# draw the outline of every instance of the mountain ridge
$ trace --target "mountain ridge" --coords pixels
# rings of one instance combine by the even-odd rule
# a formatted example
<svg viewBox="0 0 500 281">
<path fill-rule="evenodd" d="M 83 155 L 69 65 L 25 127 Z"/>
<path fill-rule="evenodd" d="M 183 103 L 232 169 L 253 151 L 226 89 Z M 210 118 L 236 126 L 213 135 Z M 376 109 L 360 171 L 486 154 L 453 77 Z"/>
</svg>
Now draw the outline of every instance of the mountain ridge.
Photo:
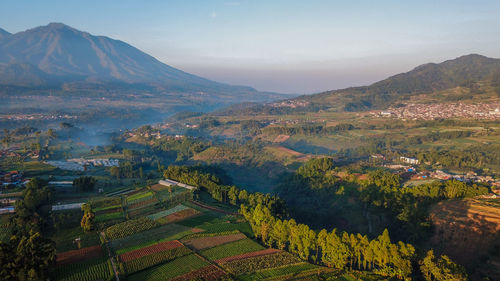
<svg viewBox="0 0 500 281">
<path fill-rule="evenodd" d="M 10 86 L 63 88 L 67 90 L 100 87 L 104 84 L 110 87 L 120 84 L 127 85 L 141 85 L 150 90 L 157 91 L 180 92 L 204 92 L 217 94 L 221 92 L 247 98 L 252 101 L 262 101 L 276 98 L 281 95 L 271 93 L 259 92 L 249 86 L 235 86 L 213 81 L 179 70 L 164 63 L 125 42 L 104 36 L 96 36 L 61 23 L 51 23 L 44 26 L 40 26 L 12 34 L 5 32 L 0 33 L 0 61 L 0 84 Z"/>
</svg>

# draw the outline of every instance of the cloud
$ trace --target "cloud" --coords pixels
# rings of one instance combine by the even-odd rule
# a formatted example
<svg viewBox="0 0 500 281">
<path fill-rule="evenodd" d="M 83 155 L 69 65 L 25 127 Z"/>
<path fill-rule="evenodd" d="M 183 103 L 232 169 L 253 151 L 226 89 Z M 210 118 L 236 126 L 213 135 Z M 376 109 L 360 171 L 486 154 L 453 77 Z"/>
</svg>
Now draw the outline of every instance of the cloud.
<svg viewBox="0 0 500 281">
<path fill-rule="evenodd" d="M 211 18 L 213 19 L 217 17 L 217 13 L 213 11 L 210 15 Z"/>
</svg>

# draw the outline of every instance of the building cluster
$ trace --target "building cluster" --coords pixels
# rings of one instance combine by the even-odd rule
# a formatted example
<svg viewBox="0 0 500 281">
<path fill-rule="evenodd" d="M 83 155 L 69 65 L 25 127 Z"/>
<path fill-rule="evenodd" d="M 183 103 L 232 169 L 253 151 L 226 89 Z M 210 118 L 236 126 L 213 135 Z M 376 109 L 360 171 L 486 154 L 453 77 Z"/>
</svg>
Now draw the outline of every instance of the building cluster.
<svg viewBox="0 0 500 281">
<path fill-rule="evenodd" d="M 269 104 L 270 106 L 280 108 L 284 108 L 286 107 L 291 108 L 304 107 L 309 105 L 310 103 L 306 101 L 294 100 L 284 100 L 286 101 L 282 101 Z"/>
<path fill-rule="evenodd" d="M 119 160 L 115 159 L 86 159 L 79 158 L 75 159 L 70 159 L 66 161 L 62 160 L 51 160 L 45 161 L 45 163 L 63 170 L 78 171 L 85 171 L 91 167 L 108 167 L 119 166 Z"/>
<path fill-rule="evenodd" d="M 166 180 L 161 180 L 157 183 L 159 184 L 168 187 L 177 186 L 182 187 L 187 189 L 192 190 L 196 189 L 196 187 L 182 183 L 169 179 L 164 179 Z"/>
<path fill-rule="evenodd" d="M 5 115 L 0 115 L 0 120 L 3 119 L 20 121 L 29 120 L 53 120 L 72 119 L 76 119 L 79 117 L 75 116 L 66 114 L 3 114 Z"/>
<path fill-rule="evenodd" d="M 376 111 L 370 113 L 377 117 L 390 117 L 408 120 L 428 120 L 443 119 L 456 118 L 479 119 L 500 120 L 500 103 L 496 102 L 494 103 L 479 103 L 475 104 L 457 103 L 418 104 L 407 104 L 406 106 L 397 108 L 390 108 L 384 111 Z"/>
<path fill-rule="evenodd" d="M 0 172 L 0 182 L 3 188 L 14 186 L 24 186 L 31 180 L 24 178 L 23 174 L 17 171 L 11 171 L 9 172 L 5 172 L 7 173 Z"/>
<path fill-rule="evenodd" d="M 29 150 L 25 152 L 27 153 L 22 153 L 20 152 L 21 148 L 17 147 L 11 147 L 7 149 L 1 149 L 0 152 L 0 158 L 9 157 L 29 157 L 35 159 L 37 159 L 39 156 L 39 151 L 33 151 Z"/>
</svg>

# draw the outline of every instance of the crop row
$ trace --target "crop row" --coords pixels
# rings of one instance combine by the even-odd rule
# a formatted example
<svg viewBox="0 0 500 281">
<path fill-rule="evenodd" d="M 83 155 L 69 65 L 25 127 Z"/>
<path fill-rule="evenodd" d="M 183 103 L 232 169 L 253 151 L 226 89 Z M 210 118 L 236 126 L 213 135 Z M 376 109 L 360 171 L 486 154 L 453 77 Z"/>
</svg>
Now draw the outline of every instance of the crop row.
<svg viewBox="0 0 500 281">
<path fill-rule="evenodd" d="M 170 262 L 145 270 L 139 272 L 135 274 L 128 276 L 127 281 L 160 281 L 169 280 L 173 278 L 181 275 L 204 267 L 210 264 L 201 259 L 197 256 L 193 254 L 178 258 Z"/>
<path fill-rule="evenodd" d="M 187 234 L 191 234 L 191 228 L 175 224 L 169 224 L 142 232 L 134 234 L 130 236 L 118 239 L 111 241 L 111 246 L 118 255 L 134 250 L 149 246 L 163 241 L 178 239 L 182 237 Z"/>
<path fill-rule="evenodd" d="M 152 205 L 158 202 L 158 201 L 156 198 L 152 197 L 145 200 L 140 200 L 132 201 L 136 203 L 130 204 L 129 203 L 128 208 L 129 210 L 146 206 Z"/>
<path fill-rule="evenodd" d="M 261 250 L 265 248 L 251 239 L 246 238 L 246 239 L 241 240 L 234 242 L 226 244 L 206 250 L 201 252 L 202 255 L 211 260 L 217 260 L 228 257 Z"/>
<path fill-rule="evenodd" d="M 124 263 L 124 268 L 128 274 L 131 274 L 167 261 L 172 260 L 190 253 L 192 251 L 185 247 L 176 247 L 178 248 L 171 249 L 134 259 Z"/>
<path fill-rule="evenodd" d="M 179 241 L 175 240 L 171 241 L 169 241 L 163 242 L 132 251 L 130 251 L 119 256 L 120 257 L 120 261 L 125 262 L 126 262 L 149 255 L 168 250 L 184 246 Z"/>
<path fill-rule="evenodd" d="M 183 220 L 199 214 L 199 212 L 193 209 L 189 208 L 190 209 L 183 210 L 161 218 L 157 220 L 158 223 L 163 224 L 176 222 L 181 221 Z"/>
<path fill-rule="evenodd" d="M 291 276 L 298 277 L 297 274 L 305 274 L 315 272 L 319 269 L 323 270 L 321 267 L 303 262 L 305 263 L 301 263 L 282 267 L 263 270 L 251 273 L 238 276 L 238 279 L 245 281 L 262 280 L 270 278 L 277 277 Z"/>
<path fill-rule="evenodd" d="M 130 218 L 134 218 L 147 216 L 154 213 L 158 212 L 163 207 L 159 204 L 153 204 L 151 205 L 143 206 L 139 208 L 133 209 L 128 211 L 128 217 Z"/>
<path fill-rule="evenodd" d="M 237 230 L 233 230 L 229 231 L 216 233 L 208 233 L 202 232 L 198 233 L 194 233 L 186 236 L 184 239 L 192 239 L 196 238 L 209 237 L 220 236 L 224 235 L 237 234 L 241 232 Z"/>
<path fill-rule="evenodd" d="M 106 236 L 110 239 L 116 239 L 121 238 L 140 232 L 156 227 L 158 224 L 152 220 L 145 217 L 140 218 L 127 221 L 108 227 L 105 231 Z"/>
<path fill-rule="evenodd" d="M 230 262 L 224 263 L 221 266 L 225 269 L 234 274 L 237 275 L 253 272 L 265 269 L 274 268 L 283 266 L 303 262 L 299 258 L 287 252 L 280 252 L 275 254 L 260 256 L 239 260 L 235 260 Z"/>
<path fill-rule="evenodd" d="M 152 197 L 153 197 L 153 193 L 151 191 L 147 191 L 145 192 L 138 193 L 131 195 L 127 196 L 126 199 L 127 204 L 132 204 L 139 201 L 146 200 Z"/>
<path fill-rule="evenodd" d="M 167 210 L 161 211 L 157 213 L 150 215 L 147 217 L 153 220 L 156 220 L 161 218 L 172 214 L 180 211 L 188 209 L 189 208 L 183 205 L 178 205 L 178 206 L 171 208 Z"/>
<path fill-rule="evenodd" d="M 72 263 L 89 259 L 103 256 L 103 252 L 101 246 L 94 246 L 90 247 L 59 253 L 56 256 L 56 262 L 58 266 L 61 265 Z"/>
<path fill-rule="evenodd" d="M 107 197 L 107 198 L 96 200 L 94 200 L 90 202 L 92 209 L 96 212 L 102 209 L 118 207 L 122 206 L 121 205 L 121 198 L 117 197 Z"/>
<path fill-rule="evenodd" d="M 123 219 L 124 217 L 122 212 L 120 211 L 116 212 L 103 214 L 100 214 L 95 217 L 95 222 L 102 222 L 106 221 L 113 220 Z"/>
<path fill-rule="evenodd" d="M 112 269 L 110 261 L 104 257 L 92 259 L 82 262 L 69 264 L 59 267 L 57 267 L 54 273 L 54 279 L 61 281 L 83 281 L 106 280 L 110 280 L 114 277 L 114 273 Z"/>
<path fill-rule="evenodd" d="M 210 265 L 190 272 L 170 280 L 173 281 L 180 281 L 201 280 L 218 280 L 225 276 L 227 274 L 226 273 L 217 267 L 213 265 Z"/>
<path fill-rule="evenodd" d="M 183 239 L 183 243 L 191 248 L 193 248 L 197 250 L 201 250 L 213 247 L 231 242 L 247 238 L 244 234 L 240 233 L 237 234 L 233 234 L 220 236 L 208 237 L 206 237 L 190 239 Z"/>
<path fill-rule="evenodd" d="M 280 250 L 270 248 L 268 249 L 251 252 L 228 257 L 216 260 L 216 263 L 220 264 L 223 263 L 230 262 L 236 260 L 246 259 L 247 258 L 261 256 L 278 253 Z"/>
</svg>

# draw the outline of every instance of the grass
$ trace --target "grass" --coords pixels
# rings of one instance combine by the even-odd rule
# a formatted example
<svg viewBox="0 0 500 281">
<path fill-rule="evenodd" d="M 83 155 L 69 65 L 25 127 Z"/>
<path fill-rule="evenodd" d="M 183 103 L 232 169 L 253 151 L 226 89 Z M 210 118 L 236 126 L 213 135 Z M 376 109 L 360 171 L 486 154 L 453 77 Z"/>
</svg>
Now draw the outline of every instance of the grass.
<svg viewBox="0 0 500 281">
<path fill-rule="evenodd" d="M 102 258 L 91 259 L 83 262 L 75 263 L 57 267 L 54 273 L 54 279 L 62 281 L 83 281 L 106 280 L 111 280 L 114 275 L 110 262 L 107 258 L 102 257 Z"/>
<path fill-rule="evenodd" d="M 215 260 L 231 256 L 257 251 L 265 249 L 264 247 L 254 241 L 250 239 L 246 238 L 241 240 L 214 247 L 201 252 L 199 253 L 211 260 Z"/>
<path fill-rule="evenodd" d="M 298 264 L 282 267 L 264 270 L 248 274 L 238 276 L 239 279 L 244 281 L 263 280 L 268 278 L 279 277 L 283 277 L 285 276 L 290 277 L 297 274 L 306 272 L 313 271 L 321 267 L 307 263 Z"/>
<path fill-rule="evenodd" d="M 207 262 L 201 259 L 197 255 L 192 254 L 179 258 L 172 261 L 128 276 L 127 280 L 132 281 L 142 281 L 146 280 L 151 281 L 159 281 L 168 280 L 180 275 L 190 272 L 209 265 Z"/>
<path fill-rule="evenodd" d="M 85 233 L 80 226 L 75 226 L 75 227 L 63 229 L 55 232 L 51 239 L 56 242 L 56 246 L 57 252 L 62 252 L 79 249 L 78 248 L 74 241 L 75 238 L 81 238 L 81 248 L 99 245 L 101 243 L 99 235 L 95 232 Z"/>
<path fill-rule="evenodd" d="M 92 211 L 96 213 L 98 212 L 112 209 L 121 208 L 121 206 L 119 203 L 118 205 L 114 205 L 106 206 L 101 207 L 92 209 Z"/>
<path fill-rule="evenodd" d="M 176 224 L 169 224 L 157 228 L 132 235 L 121 239 L 113 240 L 111 243 L 112 248 L 114 249 L 116 254 L 118 255 L 134 250 L 152 245 L 161 242 L 173 240 L 182 238 L 184 236 L 192 233 L 191 229 L 192 228 Z"/>
</svg>

